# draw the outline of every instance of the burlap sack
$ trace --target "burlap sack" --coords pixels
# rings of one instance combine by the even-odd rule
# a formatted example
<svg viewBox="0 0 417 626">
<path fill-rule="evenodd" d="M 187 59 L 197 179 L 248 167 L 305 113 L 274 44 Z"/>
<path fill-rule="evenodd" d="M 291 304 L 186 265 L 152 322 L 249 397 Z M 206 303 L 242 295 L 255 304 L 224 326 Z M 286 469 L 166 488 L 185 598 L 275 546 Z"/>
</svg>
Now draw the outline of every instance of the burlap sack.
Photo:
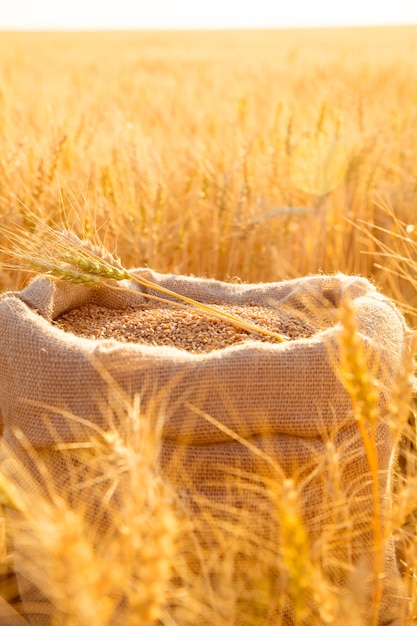
<svg viewBox="0 0 417 626">
<path fill-rule="evenodd" d="M 410 353 L 410 333 L 396 307 L 363 278 L 343 276 L 315 276 L 269 284 L 231 284 L 212 280 L 161 274 L 148 270 L 134 270 L 159 285 L 205 303 L 257 304 L 283 308 L 328 321 L 328 328 L 309 338 L 276 345 L 251 341 L 205 354 L 194 354 L 172 348 L 78 338 L 57 328 L 51 322 L 62 312 L 89 302 L 115 308 L 146 302 L 140 287 L 133 283 L 128 285 L 136 294 L 39 279 L 19 293 L 5 293 L 0 300 L 0 410 L 3 429 L 2 448 L 3 470 L 13 476 L 12 458 L 23 460 L 40 494 L 48 494 L 45 477 L 28 455 L 26 442 L 40 454 L 58 491 L 65 488 L 71 463 L 52 447 L 56 442 L 85 442 L 91 437 L 90 423 L 108 429 L 103 402 L 109 395 L 109 379 L 131 397 L 139 393 L 144 414 L 151 405 L 155 414 L 163 415 L 161 465 L 178 492 L 187 494 L 197 516 L 203 498 L 221 503 L 232 493 L 225 477 L 227 468 L 252 476 L 276 479 L 278 465 L 286 477 L 293 477 L 300 486 L 301 505 L 311 544 L 319 542 L 323 527 L 341 512 L 329 491 L 332 449 L 339 457 L 340 490 L 346 497 L 349 532 L 335 551 L 333 562 L 351 564 L 372 561 L 372 489 L 367 458 L 349 397 L 337 373 L 339 324 L 336 319 L 343 299 L 350 298 L 355 312 L 358 330 L 371 358 L 380 389 L 380 418 L 376 432 L 379 468 L 380 515 L 382 522 L 391 498 L 391 477 L 395 455 L 388 417 L 390 395 Z M 385 558 L 385 586 L 381 601 L 380 624 L 390 624 L 402 614 L 402 593 L 392 544 L 388 540 Z M 50 624 L 49 618 L 31 612 L 29 588 L 23 576 L 20 581 L 27 619 L 35 624 Z M 251 510 L 253 524 L 259 504 L 256 490 L 248 489 L 239 505 Z M 329 576 L 336 586 L 346 584 L 347 574 L 329 561 Z M 292 624 L 290 607 L 270 622 Z M 304 624 L 322 623 L 317 610 Z M 17 548 L 16 569 L 21 568 L 24 558 Z M 25 483 L 24 477 L 15 475 L 13 479 Z M 70 415 L 78 416 L 85 421 L 71 420 Z"/>
</svg>

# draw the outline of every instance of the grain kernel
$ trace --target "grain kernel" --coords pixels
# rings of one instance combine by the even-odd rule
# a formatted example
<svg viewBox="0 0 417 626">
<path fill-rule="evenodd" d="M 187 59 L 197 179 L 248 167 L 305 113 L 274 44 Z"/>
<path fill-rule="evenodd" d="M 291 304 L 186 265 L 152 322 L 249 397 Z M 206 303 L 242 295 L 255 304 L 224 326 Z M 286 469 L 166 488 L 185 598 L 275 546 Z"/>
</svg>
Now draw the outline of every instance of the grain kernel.
<svg viewBox="0 0 417 626">
<path fill-rule="evenodd" d="M 224 321 L 206 314 L 196 309 L 181 309 L 168 305 L 151 304 L 117 310 L 109 309 L 95 305 L 86 305 L 63 313 L 55 320 L 55 324 L 64 331 L 93 339 L 115 339 L 120 341 L 155 345 L 167 345 L 198 353 L 219 349 L 249 340 L 256 340 L 275 343 L 275 338 L 259 333 L 249 332 Z M 238 316 L 244 320 L 256 323 L 268 329 L 287 336 L 292 340 L 310 337 L 319 330 L 317 324 L 313 325 L 312 321 L 298 317 L 291 313 L 274 308 L 251 305 L 240 306 L 234 305 L 215 305 L 216 309 Z"/>
</svg>

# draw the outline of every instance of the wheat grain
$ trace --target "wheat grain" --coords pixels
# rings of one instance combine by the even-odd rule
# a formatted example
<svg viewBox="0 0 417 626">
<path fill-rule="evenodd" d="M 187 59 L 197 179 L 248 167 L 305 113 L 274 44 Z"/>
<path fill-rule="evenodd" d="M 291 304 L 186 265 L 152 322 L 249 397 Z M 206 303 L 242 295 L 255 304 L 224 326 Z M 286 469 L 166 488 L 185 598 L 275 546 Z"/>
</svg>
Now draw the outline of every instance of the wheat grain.
<svg viewBox="0 0 417 626">
<path fill-rule="evenodd" d="M 207 352 L 225 347 L 251 339 L 276 343 L 276 339 L 263 333 L 248 332 L 233 325 L 228 322 L 190 308 L 181 310 L 169 305 L 160 306 L 153 305 L 131 307 L 121 310 L 114 310 L 91 304 L 64 312 L 55 320 L 55 324 L 66 331 L 92 339 L 115 339 L 125 342 L 135 342 L 153 345 L 167 345 L 193 352 Z M 317 327 L 293 315 L 285 314 L 274 309 L 251 305 L 246 306 L 215 306 L 218 312 L 236 315 L 255 324 L 259 322 L 262 326 L 279 334 L 283 333 L 292 340 L 308 337 L 318 331 Z"/>
</svg>

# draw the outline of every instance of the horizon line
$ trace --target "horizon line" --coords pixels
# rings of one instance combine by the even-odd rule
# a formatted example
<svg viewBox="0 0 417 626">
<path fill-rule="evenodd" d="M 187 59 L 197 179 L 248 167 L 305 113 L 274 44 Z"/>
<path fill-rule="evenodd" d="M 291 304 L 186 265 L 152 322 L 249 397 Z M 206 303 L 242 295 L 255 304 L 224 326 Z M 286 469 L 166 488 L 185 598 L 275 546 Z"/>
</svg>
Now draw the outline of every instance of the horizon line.
<svg viewBox="0 0 417 626">
<path fill-rule="evenodd" d="M 156 32 L 210 32 L 220 31 L 224 32 L 243 31 L 268 31 L 291 30 L 318 30 L 341 29 L 376 28 L 410 28 L 417 27 L 417 22 L 405 22 L 393 23 L 379 22 L 373 23 L 325 24 L 303 25 L 284 25 L 226 26 L 138 26 L 134 27 L 130 26 L 60 26 L 4 26 L 0 24 L 0 32 L 32 33 L 63 32 Z"/>
</svg>

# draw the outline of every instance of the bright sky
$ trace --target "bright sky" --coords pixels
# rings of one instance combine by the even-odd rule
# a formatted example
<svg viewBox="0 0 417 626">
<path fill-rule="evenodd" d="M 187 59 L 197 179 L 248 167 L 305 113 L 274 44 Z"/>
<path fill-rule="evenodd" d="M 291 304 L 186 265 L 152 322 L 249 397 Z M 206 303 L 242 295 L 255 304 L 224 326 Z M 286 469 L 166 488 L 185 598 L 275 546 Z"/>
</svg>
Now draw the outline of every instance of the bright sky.
<svg viewBox="0 0 417 626">
<path fill-rule="evenodd" d="M 0 0 L 0 30 L 65 29 L 151 29 L 228 28 L 298 27 L 403 24 L 417 24 L 417 0 L 188 0 Z"/>
</svg>

